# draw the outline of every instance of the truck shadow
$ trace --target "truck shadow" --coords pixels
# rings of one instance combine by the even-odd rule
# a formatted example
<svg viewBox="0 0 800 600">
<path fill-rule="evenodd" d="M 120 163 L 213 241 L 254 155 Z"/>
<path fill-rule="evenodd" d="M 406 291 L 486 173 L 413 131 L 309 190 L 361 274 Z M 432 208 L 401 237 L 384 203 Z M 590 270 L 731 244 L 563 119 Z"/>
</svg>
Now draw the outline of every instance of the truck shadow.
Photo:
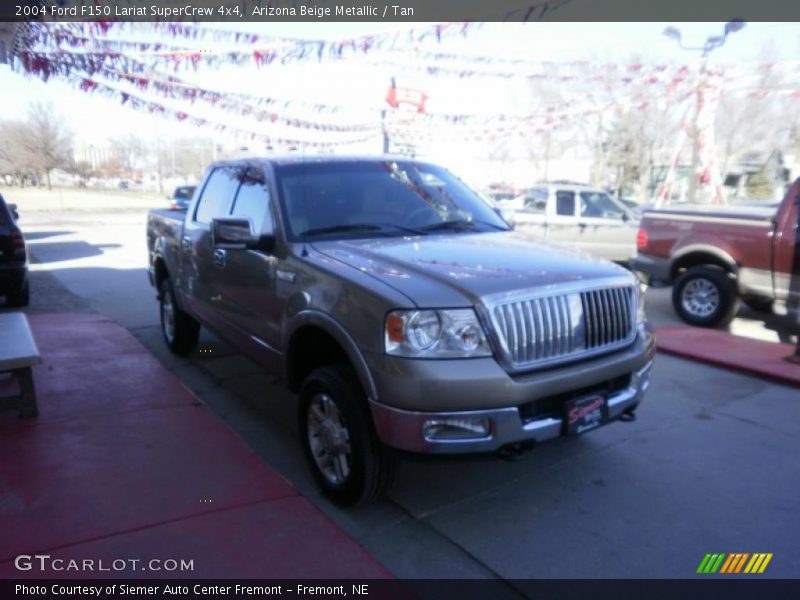
<svg viewBox="0 0 800 600">
<path fill-rule="evenodd" d="M 59 231 L 44 231 L 28 232 L 24 233 L 25 240 L 29 242 L 31 241 L 35 241 L 52 237 L 56 237 L 64 235 L 69 235 L 74 233 L 74 231 L 69 231 L 65 230 Z"/>
<path fill-rule="evenodd" d="M 62 242 L 47 242 L 31 244 L 31 249 L 34 254 L 34 263 L 51 263 L 99 256 L 109 249 L 120 248 L 121 244 L 92 244 L 82 241 L 64 241 Z"/>
</svg>

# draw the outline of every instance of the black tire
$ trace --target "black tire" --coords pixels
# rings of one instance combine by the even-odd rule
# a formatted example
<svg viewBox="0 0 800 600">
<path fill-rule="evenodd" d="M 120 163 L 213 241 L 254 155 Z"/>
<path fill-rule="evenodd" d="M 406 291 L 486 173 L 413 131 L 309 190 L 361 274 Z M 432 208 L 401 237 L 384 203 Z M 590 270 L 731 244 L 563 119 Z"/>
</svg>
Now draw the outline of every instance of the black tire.
<svg viewBox="0 0 800 600">
<path fill-rule="evenodd" d="M 178 307 L 173 287 L 168 277 L 161 282 L 159 289 L 159 309 L 162 335 L 168 347 L 176 354 L 184 356 L 190 353 L 197 346 L 200 326 L 198 322 Z"/>
<path fill-rule="evenodd" d="M 334 365 L 315 370 L 306 379 L 301 388 L 298 415 L 299 434 L 304 453 L 314 477 L 324 494 L 336 504 L 350 506 L 365 503 L 383 496 L 388 490 L 394 478 L 395 468 L 395 457 L 377 438 L 364 394 L 352 369 L 345 365 Z M 325 473 L 319 463 L 328 459 L 331 463 L 326 467 L 332 471 L 335 460 L 330 460 L 333 455 L 327 448 L 343 443 L 349 447 L 349 454 L 343 458 L 349 468 L 348 472 Z M 337 412 L 327 413 L 316 433 L 309 417 L 313 406 L 319 408 L 321 402 L 332 402 Z M 312 443 L 317 448 L 319 459 L 315 458 Z"/>
<path fill-rule="evenodd" d="M 745 304 L 752 310 L 756 312 L 768 313 L 772 313 L 773 299 L 754 297 L 747 297 L 742 299 Z"/>
<path fill-rule="evenodd" d="M 30 301 L 30 290 L 27 278 L 22 287 L 17 291 L 9 293 L 6 298 L 7 306 L 15 308 L 19 308 L 28 306 Z"/>
<path fill-rule="evenodd" d="M 691 325 L 705 327 L 724 327 L 732 320 L 738 310 L 738 300 L 735 282 L 726 271 L 720 268 L 709 266 L 699 266 L 688 269 L 678 277 L 673 287 L 672 300 L 675 311 L 682 320 Z"/>
</svg>

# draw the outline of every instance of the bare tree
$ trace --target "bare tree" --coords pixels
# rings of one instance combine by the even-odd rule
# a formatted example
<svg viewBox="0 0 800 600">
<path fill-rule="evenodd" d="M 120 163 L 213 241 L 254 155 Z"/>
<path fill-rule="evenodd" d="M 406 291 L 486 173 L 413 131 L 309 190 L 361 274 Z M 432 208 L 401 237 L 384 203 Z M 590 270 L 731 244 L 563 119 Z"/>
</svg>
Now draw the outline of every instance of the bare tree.
<svg viewBox="0 0 800 600">
<path fill-rule="evenodd" d="M 48 188 L 52 189 L 50 178 L 51 171 L 56 168 L 69 166 L 72 161 L 72 134 L 65 125 L 63 119 L 55 110 L 51 103 L 36 102 L 30 106 L 24 126 L 26 130 L 26 137 L 23 144 L 27 152 L 30 167 L 40 174 L 44 173 L 48 183 Z"/>
<path fill-rule="evenodd" d="M 615 187 L 619 190 L 625 190 L 626 194 L 635 193 L 639 201 L 645 201 L 651 173 L 654 166 L 667 161 L 666 151 L 673 143 L 680 126 L 675 114 L 676 107 L 670 102 L 652 102 L 637 106 L 619 114 L 608 136 L 608 166 L 616 170 Z"/>
<path fill-rule="evenodd" d="M 26 143 L 27 129 L 23 123 L 15 121 L 0 122 L 0 139 L 2 143 L 0 147 L 0 174 L 10 175 L 23 186 L 27 177 L 31 171 L 31 158 Z"/>
<path fill-rule="evenodd" d="M 723 88 L 722 95 L 717 111 L 715 132 L 723 177 L 739 158 L 746 152 L 756 152 L 769 153 L 778 146 L 779 129 L 786 127 L 786 117 L 773 93 L 782 86 L 784 77 L 778 69 L 760 68 L 755 76 L 745 77 L 740 76 L 739 80 Z M 774 64 L 778 61 L 775 48 L 768 45 L 761 49 L 758 63 L 767 64 Z"/>
<path fill-rule="evenodd" d="M 150 157 L 150 153 L 148 145 L 144 140 L 133 133 L 111 140 L 111 146 L 113 157 L 120 167 L 121 174 L 130 177 L 134 171 L 141 170 L 149 166 Z"/>
</svg>

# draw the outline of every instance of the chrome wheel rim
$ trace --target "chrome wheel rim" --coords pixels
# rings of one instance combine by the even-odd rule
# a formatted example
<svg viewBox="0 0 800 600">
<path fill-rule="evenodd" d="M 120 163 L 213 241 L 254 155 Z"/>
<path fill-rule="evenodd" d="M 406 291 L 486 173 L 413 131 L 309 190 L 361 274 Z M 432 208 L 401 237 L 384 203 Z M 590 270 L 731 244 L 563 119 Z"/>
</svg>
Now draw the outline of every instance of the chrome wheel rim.
<svg viewBox="0 0 800 600">
<path fill-rule="evenodd" d="M 170 292 L 165 292 L 163 295 L 161 307 L 162 307 L 162 327 L 163 333 L 168 343 L 173 343 L 175 336 L 175 311 Z"/>
<path fill-rule="evenodd" d="M 351 469 L 351 449 L 348 431 L 342 414 L 330 396 L 323 392 L 314 396 L 310 402 L 307 414 L 307 434 L 311 453 L 318 468 L 326 480 L 330 483 L 336 485 L 342 484 L 349 477 Z"/>
<path fill-rule="evenodd" d="M 717 286 L 712 282 L 707 279 L 700 278 L 694 279 L 687 283 L 682 292 L 681 297 L 681 303 L 684 310 L 691 315 L 696 317 L 705 318 L 709 317 L 718 310 L 720 303 L 720 295 Z"/>
</svg>

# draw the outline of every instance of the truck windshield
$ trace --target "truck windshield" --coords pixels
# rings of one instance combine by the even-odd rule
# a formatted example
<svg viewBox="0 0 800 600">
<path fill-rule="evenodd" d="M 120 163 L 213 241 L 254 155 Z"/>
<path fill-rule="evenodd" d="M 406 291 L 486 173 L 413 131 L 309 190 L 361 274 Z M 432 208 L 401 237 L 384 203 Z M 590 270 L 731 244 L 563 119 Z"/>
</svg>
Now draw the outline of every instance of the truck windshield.
<svg viewBox="0 0 800 600">
<path fill-rule="evenodd" d="M 289 164 L 276 167 L 276 180 L 289 239 L 293 241 L 305 241 L 315 239 L 333 239 L 406 236 L 451 232 L 479 232 L 509 230 L 508 226 L 479 195 L 445 169 L 421 162 L 388 161 L 345 161 Z"/>
</svg>

